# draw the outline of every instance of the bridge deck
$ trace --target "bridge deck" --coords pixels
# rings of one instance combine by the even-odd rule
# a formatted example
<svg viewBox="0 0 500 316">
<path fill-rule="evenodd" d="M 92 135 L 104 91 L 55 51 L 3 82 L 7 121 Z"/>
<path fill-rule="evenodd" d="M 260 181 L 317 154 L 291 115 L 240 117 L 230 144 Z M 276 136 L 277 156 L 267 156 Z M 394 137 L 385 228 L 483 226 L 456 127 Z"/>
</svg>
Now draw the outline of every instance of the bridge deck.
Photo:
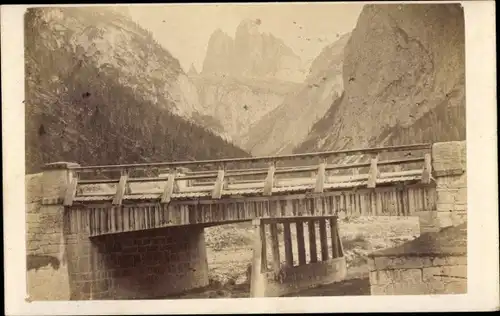
<svg viewBox="0 0 500 316">
<path fill-rule="evenodd" d="M 86 230 L 91 236 L 171 226 L 194 224 L 208 226 L 238 221 L 251 220 L 255 218 L 278 218 L 297 216 L 337 215 L 341 212 L 352 215 L 377 215 L 410 216 L 415 212 L 432 209 L 435 202 L 431 197 L 434 189 L 432 184 L 430 154 L 425 152 L 420 158 L 415 152 L 431 148 L 427 145 L 417 145 L 285 156 L 197 162 L 128 165 L 87 167 L 73 167 L 74 175 L 67 189 L 64 204 L 69 211 L 66 216 L 72 230 Z M 344 156 L 368 154 L 371 159 L 367 162 L 332 164 L 326 159 L 340 154 Z M 243 161 L 270 163 L 267 168 L 228 169 L 229 164 Z M 282 161 L 303 158 L 319 159 L 316 165 L 278 166 Z M 413 158 L 378 160 L 381 153 L 402 151 Z M 187 170 L 178 166 L 202 166 L 205 170 Z M 142 170 L 144 175 L 132 177 L 133 171 Z M 80 179 L 82 174 L 93 175 L 90 179 Z M 157 166 L 168 166 L 168 170 L 160 171 Z M 107 171 L 112 176 L 102 177 Z M 217 169 L 206 168 L 215 164 Z"/>
</svg>

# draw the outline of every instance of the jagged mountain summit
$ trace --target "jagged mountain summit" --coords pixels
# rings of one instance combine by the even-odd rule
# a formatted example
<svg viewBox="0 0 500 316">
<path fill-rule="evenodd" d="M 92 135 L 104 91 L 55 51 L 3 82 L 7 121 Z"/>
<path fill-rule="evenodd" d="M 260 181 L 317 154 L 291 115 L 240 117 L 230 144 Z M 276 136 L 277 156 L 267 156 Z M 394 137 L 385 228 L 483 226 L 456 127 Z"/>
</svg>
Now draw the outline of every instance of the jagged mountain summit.
<svg viewBox="0 0 500 316">
<path fill-rule="evenodd" d="M 214 32 L 210 38 L 208 44 L 206 57 L 204 61 L 202 73 L 206 75 L 229 75 L 233 77 L 241 77 L 263 79 L 273 79 L 285 81 L 299 82 L 303 82 L 305 75 L 300 57 L 280 39 L 271 34 L 260 32 L 259 27 L 261 23 L 260 19 L 255 20 L 245 19 L 238 26 L 236 30 L 234 39 L 230 36 L 219 29 Z"/>
<path fill-rule="evenodd" d="M 230 137 L 235 144 L 241 146 L 243 137 L 259 119 L 282 103 L 287 95 L 298 88 L 305 77 L 301 59 L 280 39 L 271 34 L 263 33 L 259 31 L 259 21 L 246 19 L 242 21 L 236 29 L 234 39 L 219 29 L 215 30 L 208 42 L 207 50 L 202 70 L 199 75 L 189 74 L 190 79 L 196 84 L 200 106 L 200 112 L 217 120 L 219 124 L 220 131 Z"/>
<path fill-rule="evenodd" d="M 197 117 L 204 117 L 196 111 L 199 106 L 196 89 L 180 66 L 179 61 L 154 40 L 150 32 L 145 30 L 126 16 L 115 10 L 99 7 L 77 8 L 47 8 L 32 8 L 25 14 L 26 128 L 26 150 L 27 172 L 39 170 L 44 163 L 62 160 L 90 164 L 129 163 L 134 162 L 203 159 L 225 156 L 247 156 L 244 151 L 226 142 L 209 130 L 194 123 Z"/>
</svg>

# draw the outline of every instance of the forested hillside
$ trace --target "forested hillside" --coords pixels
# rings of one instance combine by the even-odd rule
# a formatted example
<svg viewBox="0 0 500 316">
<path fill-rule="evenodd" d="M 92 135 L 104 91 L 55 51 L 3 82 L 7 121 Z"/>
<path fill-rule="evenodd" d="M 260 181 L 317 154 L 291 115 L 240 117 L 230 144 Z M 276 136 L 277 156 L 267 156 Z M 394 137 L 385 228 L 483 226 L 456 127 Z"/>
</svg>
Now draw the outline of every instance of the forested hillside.
<svg viewBox="0 0 500 316">
<path fill-rule="evenodd" d="M 26 173 L 38 172 L 46 162 L 69 161 L 87 165 L 199 159 L 248 156 L 246 152 L 228 143 L 212 133 L 176 114 L 186 102 L 176 100 L 175 95 L 183 92 L 176 85 L 178 76 L 183 73 L 178 61 L 152 39 L 150 34 L 123 16 L 113 11 L 100 8 L 98 13 L 80 8 L 46 8 L 28 10 L 25 16 L 25 57 L 26 87 L 25 96 L 26 122 Z M 116 44 L 109 32 L 125 34 L 136 42 L 126 48 L 115 49 Z M 148 61 L 151 57 L 159 61 L 156 65 L 156 76 L 150 72 L 138 72 L 136 76 L 124 69 L 133 68 L 138 71 L 152 66 Z M 127 64 L 127 58 L 120 58 L 127 53 L 134 56 L 150 55 L 142 59 L 147 65 Z M 106 42 L 107 50 L 97 49 L 90 44 L 98 40 Z M 171 91 L 172 98 L 159 99 L 157 95 L 168 95 Z"/>
</svg>

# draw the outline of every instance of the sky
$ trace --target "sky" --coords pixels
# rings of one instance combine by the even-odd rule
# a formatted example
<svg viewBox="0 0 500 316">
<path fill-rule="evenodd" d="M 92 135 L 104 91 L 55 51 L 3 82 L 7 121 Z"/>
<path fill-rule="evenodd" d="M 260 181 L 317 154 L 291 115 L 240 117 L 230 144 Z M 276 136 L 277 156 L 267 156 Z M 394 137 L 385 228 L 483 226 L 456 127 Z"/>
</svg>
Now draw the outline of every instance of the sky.
<svg viewBox="0 0 500 316">
<path fill-rule="evenodd" d="M 201 71 L 209 38 L 214 31 L 219 28 L 234 38 L 236 28 L 241 21 L 248 18 L 261 20 L 260 31 L 271 33 L 280 38 L 305 62 L 310 61 L 316 57 L 326 45 L 335 41 L 338 35 L 353 31 L 364 3 L 345 3 L 333 2 L 331 3 L 295 3 L 201 4 L 183 4 L 133 5 L 127 6 L 130 16 L 143 27 L 149 29 L 157 40 L 179 60 L 186 72 L 193 63 L 197 70 Z M 310 37 L 310 41 L 305 40 Z"/>
</svg>

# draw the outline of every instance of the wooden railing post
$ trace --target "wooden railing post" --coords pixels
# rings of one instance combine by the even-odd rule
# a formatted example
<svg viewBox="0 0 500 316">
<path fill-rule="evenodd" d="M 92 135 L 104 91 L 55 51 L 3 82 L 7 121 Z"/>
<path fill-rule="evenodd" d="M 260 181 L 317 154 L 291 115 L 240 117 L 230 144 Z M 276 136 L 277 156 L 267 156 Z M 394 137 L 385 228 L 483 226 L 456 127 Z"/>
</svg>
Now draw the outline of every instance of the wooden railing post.
<svg viewBox="0 0 500 316">
<path fill-rule="evenodd" d="M 267 196 L 271 196 L 272 195 L 272 191 L 274 184 L 274 175 L 276 167 L 274 162 L 270 164 L 269 167 L 266 179 L 264 185 L 263 191 L 263 195 Z"/>
<path fill-rule="evenodd" d="M 168 176 L 167 182 L 164 189 L 163 193 L 161 197 L 161 202 L 162 204 L 166 204 L 170 202 L 171 200 L 174 189 L 174 183 L 176 175 L 176 171 L 175 170 L 171 170 Z"/>
<path fill-rule="evenodd" d="M 223 168 L 222 168 L 218 170 L 217 176 L 212 193 L 212 198 L 215 199 L 220 199 L 222 195 L 223 184 L 224 180 L 224 174 L 225 172 Z"/>
<path fill-rule="evenodd" d="M 65 205 L 63 206 L 71 206 L 76 195 L 78 185 L 79 177 L 79 173 L 75 172 L 67 188 L 65 195 L 63 204 Z"/>
<path fill-rule="evenodd" d="M 375 188 L 376 186 L 376 182 L 379 175 L 379 173 L 377 165 L 378 161 L 378 157 L 376 157 L 371 159 L 370 168 L 368 178 L 367 188 Z"/>
<path fill-rule="evenodd" d="M 324 160 L 319 164 L 318 168 L 318 172 L 316 178 L 316 182 L 314 192 L 317 193 L 321 193 L 324 191 L 325 175 L 326 163 Z"/>
<path fill-rule="evenodd" d="M 127 171 L 123 170 L 118 184 L 117 187 L 116 193 L 112 202 L 113 205 L 121 205 L 122 203 L 123 198 L 125 194 L 127 185 L 128 175 Z"/>
<path fill-rule="evenodd" d="M 431 181 L 432 166 L 431 163 L 431 154 L 427 153 L 424 156 L 424 164 L 421 178 L 421 182 L 425 184 L 429 184 Z"/>
</svg>

